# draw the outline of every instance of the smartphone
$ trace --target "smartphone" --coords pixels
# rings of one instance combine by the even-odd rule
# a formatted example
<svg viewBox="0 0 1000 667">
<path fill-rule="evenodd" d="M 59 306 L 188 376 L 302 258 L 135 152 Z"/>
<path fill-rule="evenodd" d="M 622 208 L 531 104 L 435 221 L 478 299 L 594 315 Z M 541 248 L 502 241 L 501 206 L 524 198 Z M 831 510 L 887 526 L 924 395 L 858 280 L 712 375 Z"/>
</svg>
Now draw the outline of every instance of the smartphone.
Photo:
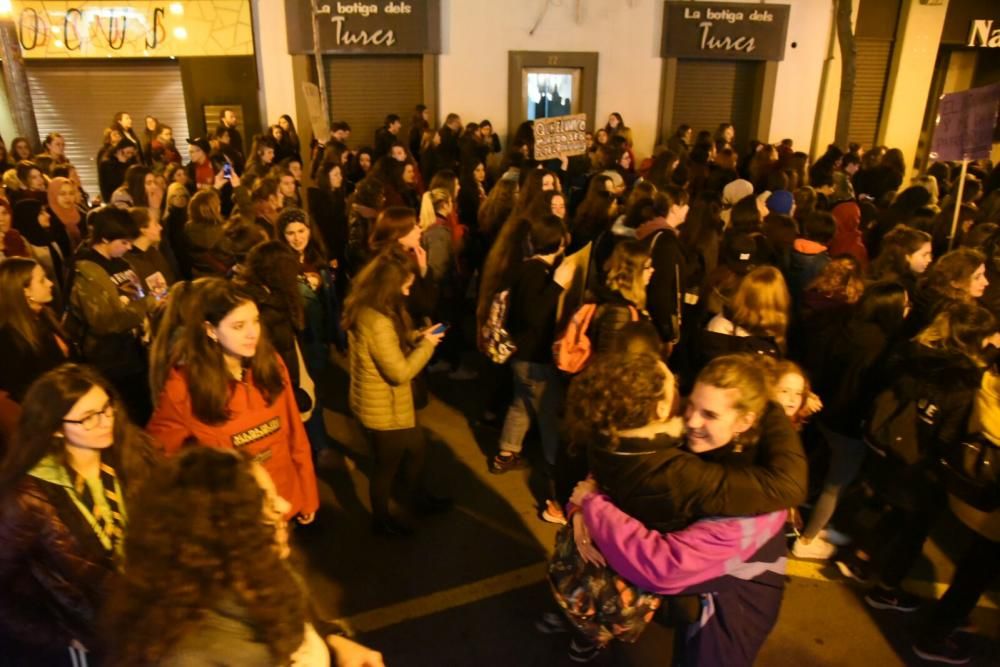
<svg viewBox="0 0 1000 667">
<path fill-rule="evenodd" d="M 437 335 L 445 333 L 450 327 L 450 325 L 445 323 L 441 323 L 433 329 L 432 329 L 431 333 Z"/>
<path fill-rule="evenodd" d="M 232 173 L 232 168 L 231 163 L 227 162 L 223 164 L 223 174 L 225 179 L 231 179 Z"/>
</svg>

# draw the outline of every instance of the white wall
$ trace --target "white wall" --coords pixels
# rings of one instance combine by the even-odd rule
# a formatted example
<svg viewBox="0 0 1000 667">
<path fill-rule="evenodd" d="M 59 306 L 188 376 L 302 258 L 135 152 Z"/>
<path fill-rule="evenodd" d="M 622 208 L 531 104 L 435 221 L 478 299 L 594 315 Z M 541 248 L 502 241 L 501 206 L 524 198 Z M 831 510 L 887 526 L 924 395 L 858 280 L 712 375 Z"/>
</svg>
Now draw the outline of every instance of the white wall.
<svg viewBox="0 0 1000 667">
<path fill-rule="evenodd" d="M 637 154 L 648 155 L 656 138 L 663 58 L 659 57 L 663 9 L 663 0 L 585 0 L 579 3 L 582 10 L 581 21 L 576 21 L 576 0 L 552 3 L 534 35 L 528 35 L 546 0 L 442 0 L 443 52 L 439 60 L 440 112 L 458 112 L 466 122 L 488 117 L 503 137 L 507 132 L 508 51 L 598 51 L 597 119 L 602 126 L 609 112 L 619 111 L 632 129 Z M 784 0 L 791 8 L 784 61 L 779 63 L 770 141 L 790 137 L 801 150 L 808 150 L 815 118 L 823 64 L 830 33 L 832 0 Z"/>
<path fill-rule="evenodd" d="M 546 0 L 442 0 L 443 52 L 439 59 L 439 108 L 443 115 L 452 112 L 460 114 L 465 122 L 489 118 L 502 138 L 507 132 L 508 51 L 582 51 L 599 53 L 596 113 L 602 127 L 610 112 L 619 111 L 632 131 L 637 153 L 648 153 L 654 140 L 657 125 L 662 59 L 658 56 L 662 5 L 661 0 L 588 0 L 581 2 L 582 20 L 578 25 L 575 20 L 576 0 L 551 5 L 534 35 L 528 34 Z"/>
<path fill-rule="evenodd" d="M 293 73 L 293 60 L 288 50 L 287 35 L 285 27 L 285 0 L 252 0 L 252 8 L 254 23 L 254 47 L 257 63 L 261 97 L 261 118 L 263 127 L 275 123 L 280 115 L 295 109 L 295 87 Z M 304 127 L 300 118 L 296 118 L 296 127 Z"/>
</svg>

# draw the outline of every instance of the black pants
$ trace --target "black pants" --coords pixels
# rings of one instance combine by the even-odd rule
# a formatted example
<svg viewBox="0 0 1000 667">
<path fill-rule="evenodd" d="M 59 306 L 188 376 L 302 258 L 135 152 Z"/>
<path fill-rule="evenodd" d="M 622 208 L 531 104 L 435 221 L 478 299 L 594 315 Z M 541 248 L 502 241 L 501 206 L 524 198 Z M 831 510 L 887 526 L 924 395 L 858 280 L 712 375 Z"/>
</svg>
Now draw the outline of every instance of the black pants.
<svg viewBox="0 0 1000 667">
<path fill-rule="evenodd" d="M 370 497 L 373 515 L 376 520 L 384 520 L 390 517 L 389 503 L 398 480 L 400 492 L 399 497 L 404 503 L 410 503 L 416 494 L 420 493 L 427 446 L 423 431 L 418 425 L 412 428 L 385 431 L 368 429 L 374 456 L 374 465 L 370 481 Z"/>
<path fill-rule="evenodd" d="M 875 534 L 893 535 L 882 566 L 881 583 L 888 588 L 898 588 L 919 557 L 932 527 L 947 506 L 947 495 L 929 468 L 906 469 L 895 481 L 895 494 L 901 502 L 890 501 L 894 509 L 879 522 L 887 528 Z"/>
<path fill-rule="evenodd" d="M 993 542 L 982 536 L 978 537 L 957 565 L 952 582 L 945 594 L 935 605 L 928 621 L 927 635 L 936 640 L 943 639 L 971 613 L 980 597 L 997 577 L 1000 570 L 1000 542 Z"/>
</svg>

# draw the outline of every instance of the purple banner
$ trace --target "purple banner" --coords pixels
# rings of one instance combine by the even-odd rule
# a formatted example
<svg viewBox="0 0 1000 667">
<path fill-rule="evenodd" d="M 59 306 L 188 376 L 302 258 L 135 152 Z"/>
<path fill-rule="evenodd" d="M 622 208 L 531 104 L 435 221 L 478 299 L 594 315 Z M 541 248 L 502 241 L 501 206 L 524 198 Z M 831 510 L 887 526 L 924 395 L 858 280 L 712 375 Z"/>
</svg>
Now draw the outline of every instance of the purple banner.
<svg viewBox="0 0 1000 667">
<path fill-rule="evenodd" d="M 990 154 L 997 122 L 998 110 L 1000 106 L 1000 83 L 944 95 L 940 98 L 931 149 L 930 158 L 937 161 L 987 158 Z"/>
</svg>

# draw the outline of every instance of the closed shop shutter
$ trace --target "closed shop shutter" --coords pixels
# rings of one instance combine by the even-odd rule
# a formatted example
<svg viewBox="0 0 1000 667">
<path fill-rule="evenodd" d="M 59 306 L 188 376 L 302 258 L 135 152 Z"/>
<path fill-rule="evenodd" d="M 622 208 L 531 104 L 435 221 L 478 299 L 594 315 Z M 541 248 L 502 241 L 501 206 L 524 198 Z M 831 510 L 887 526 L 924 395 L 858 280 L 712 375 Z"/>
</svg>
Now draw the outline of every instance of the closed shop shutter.
<svg viewBox="0 0 1000 667">
<path fill-rule="evenodd" d="M 171 127 L 180 154 L 186 156 L 186 139 L 189 135 L 180 68 L 176 63 L 118 63 L 78 63 L 28 62 L 28 77 L 39 133 L 42 138 L 48 133 L 59 132 L 65 137 L 67 156 L 77 169 L 84 187 L 92 197 L 99 195 L 96 156 L 102 144 L 103 132 L 118 111 L 127 111 L 133 117 L 133 128 L 137 137 L 143 140 L 144 118 L 148 114 Z"/>
<path fill-rule="evenodd" d="M 694 129 L 695 134 L 702 130 L 715 131 L 721 123 L 733 123 L 737 147 L 745 146 L 746 141 L 752 137 L 754 124 L 753 113 L 757 69 L 761 64 L 754 62 L 691 60 L 678 60 L 672 122 L 674 128 L 685 123 Z"/>
<path fill-rule="evenodd" d="M 893 42 L 879 39 L 857 38 L 856 43 L 856 78 L 853 102 L 848 129 L 848 141 L 868 148 L 875 144 L 880 120 Z"/>
<path fill-rule="evenodd" d="M 392 112 L 399 115 L 404 126 L 400 136 L 405 142 L 405 132 L 408 127 L 414 106 L 423 102 L 423 60 L 421 56 L 327 56 L 324 64 L 326 73 L 331 115 L 334 121 L 346 121 L 352 128 L 350 145 L 358 147 L 372 144 L 375 131 L 384 124 L 384 117 Z"/>
</svg>

